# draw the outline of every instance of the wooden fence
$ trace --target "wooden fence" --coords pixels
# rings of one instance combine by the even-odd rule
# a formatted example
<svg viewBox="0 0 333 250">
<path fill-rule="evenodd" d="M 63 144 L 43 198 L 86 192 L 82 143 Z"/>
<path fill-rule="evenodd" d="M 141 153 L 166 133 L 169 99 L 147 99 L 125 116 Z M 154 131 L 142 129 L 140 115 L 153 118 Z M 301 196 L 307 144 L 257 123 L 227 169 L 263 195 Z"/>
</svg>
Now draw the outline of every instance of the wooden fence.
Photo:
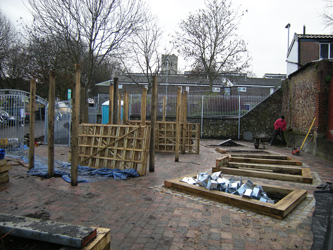
<svg viewBox="0 0 333 250">
<path fill-rule="evenodd" d="M 82 165 L 89 166 L 95 168 L 100 168 L 104 167 L 114 169 L 116 168 L 121 169 L 136 169 L 140 176 L 147 174 L 147 161 L 149 150 L 150 130 L 148 126 L 134 125 L 85 124 L 80 124 L 79 129 L 79 163 Z"/>
</svg>

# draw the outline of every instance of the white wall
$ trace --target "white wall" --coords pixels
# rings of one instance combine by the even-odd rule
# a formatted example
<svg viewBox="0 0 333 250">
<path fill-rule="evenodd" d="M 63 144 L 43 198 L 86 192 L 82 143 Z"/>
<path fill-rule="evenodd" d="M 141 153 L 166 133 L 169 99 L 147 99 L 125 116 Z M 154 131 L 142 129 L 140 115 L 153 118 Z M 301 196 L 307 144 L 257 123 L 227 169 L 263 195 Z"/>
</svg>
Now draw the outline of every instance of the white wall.
<svg viewBox="0 0 333 250">
<path fill-rule="evenodd" d="M 292 73 L 296 71 L 298 68 L 298 50 L 299 44 L 297 40 L 295 40 L 293 44 L 290 52 L 287 59 L 287 76 Z"/>
</svg>

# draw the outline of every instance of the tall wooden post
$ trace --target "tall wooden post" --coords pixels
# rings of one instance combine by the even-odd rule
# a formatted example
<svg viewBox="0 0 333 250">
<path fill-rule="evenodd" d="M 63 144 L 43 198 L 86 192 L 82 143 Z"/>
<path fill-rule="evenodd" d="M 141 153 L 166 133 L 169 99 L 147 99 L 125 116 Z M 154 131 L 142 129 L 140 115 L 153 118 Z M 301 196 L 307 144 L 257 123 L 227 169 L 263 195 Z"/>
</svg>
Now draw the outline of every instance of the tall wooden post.
<svg viewBox="0 0 333 250">
<path fill-rule="evenodd" d="M 119 93 L 118 96 L 118 124 L 121 124 L 121 101 L 122 97 L 121 99 L 121 93 Z"/>
<path fill-rule="evenodd" d="M 55 110 L 54 112 L 55 98 L 55 72 L 51 72 L 50 74 L 49 85 L 49 93 L 48 114 L 48 176 L 53 178 L 54 174 L 54 118 Z"/>
<path fill-rule="evenodd" d="M 157 75 L 153 76 L 152 96 L 151 99 L 151 122 L 150 145 L 150 151 L 149 158 L 150 156 L 149 165 L 149 170 L 150 172 L 154 172 L 155 168 L 155 130 L 157 114 L 157 105 L 158 93 L 157 88 L 158 86 Z"/>
<path fill-rule="evenodd" d="M 109 119 L 108 123 L 111 124 L 113 124 L 113 104 L 114 90 L 114 86 L 110 84 L 109 89 Z"/>
<path fill-rule="evenodd" d="M 74 102 L 74 106 L 72 112 L 72 145 L 71 152 L 72 150 L 71 169 L 71 185 L 73 186 L 77 186 L 77 176 L 78 154 L 78 140 L 79 118 L 80 96 L 80 86 L 81 88 L 80 82 L 81 72 L 80 65 L 76 63 L 75 68 L 75 89 Z"/>
<path fill-rule="evenodd" d="M 187 111 L 187 91 L 184 91 L 183 95 L 182 96 L 182 112 L 181 110 L 182 118 L 182 122 L 183 126 L 182 133 L 182 148 L 181 150 L 182 154 L 185 154 L 186 142 L 186 131 L 187 125 L 186 127 Z"/>
<path fill-rule="evenodd" d="M 165 122 L 166 112 L 166 98 L 164 95 L 163 100 L 163 108 L 162 121 Z"/>
<path fill-rule="evenodd" d="M 129 108 L 129 95 L 127 91 L 125 91 L 123 95 L 124 95 L 124 96 L 123 100 L 124 98 L 123 113 L 123 124 L 127 124 L 128 120 Z"/>
<path fill-rule="evenodd" d="M 143 91 L 141 101 L 141 123 L 142 125 L 146 125 L 146 107 L 147 93 L 147 89 L 145 88 L 143 88 Z"/>
<path fill-rule="evenodd" d="M 114 93 L 113 102 L 113 124 L 119 124 L 118 117 L 118 98 L 119 92 L 118 88 L 119 80 L 118 78 L 114 78 L 114 91 L 113 95 Z"/>
<path fill-rule="evenodd" d="M 182 88 L 178 87 L 177 92 L 177 99 L 176 116 L 176 131 L 175 154 L 175 161 L 178 162 L 179 160 L 179 156 L 180 138 L 180 129 L 181 111 L 181 89 Z"/>
<path fill-rule="evenodd" d="M 35 140 L 34 136 L 35 120 L 35 109 L 36 89 L 36 83 L 35 79 L 32 79 L 30 82 L 30 118 L 29 137 L 29 169 L 32 169 L 34 166 L 34 154 Z"/>
</svg>

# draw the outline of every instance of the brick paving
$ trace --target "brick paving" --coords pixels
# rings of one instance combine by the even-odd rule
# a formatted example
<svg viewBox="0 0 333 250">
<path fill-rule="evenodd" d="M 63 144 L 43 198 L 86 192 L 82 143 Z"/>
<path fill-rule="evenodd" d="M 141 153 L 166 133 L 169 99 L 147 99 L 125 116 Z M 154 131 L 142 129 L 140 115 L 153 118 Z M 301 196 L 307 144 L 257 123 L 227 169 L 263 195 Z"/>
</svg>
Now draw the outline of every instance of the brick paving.
<svg viewBox="0 0 333 250">
<path fill-rule="evenodd" d="M 206 140 L 201 140 L 200 155 L 180 155 L 180 161 L 175 163 L 173 154 L 167 154 L 157 153 L 155 171 L 144 176 L 123 181 L 111 179 L 100 182 L 80 184 L 74 188 L 60 178 L 42 179 L 38 177 L 33 177 L 26 174 L 27 169 L 22 166 L 14 166 L 10 172 L 10 182 L 0 185 L 7 188 L 0 192 L 0 211 L 16 215 L 41 215 L 45 218 L 59 222 L 70 223 L 78 225 L 103 227 L 111 229 L 111 249 L 244 249 L 248 250 L 257 249 L 310 249 L 313 239 L 311 228 L 312 215 L 315 204 L 313 193 L 317 185 L 333 179 L 333 163 L 306 154 L 296 157 L 306 165 L 310 167 L 315 180 L 313 185 L 265 180 L 267 182 L 284 186 L 300 187 L 309 190 L 307 198 L 289 215 L 283 220 L 279 220 L 242 209 L 177 191 L 168 189 L 163 187 L 164 180 L 209 170 L 215 165 L 216 158 L 222 155 L 215 152 L 215 147 L 209 145 L 215 145 L 220 141 Z M 68 161 L 68 147 L 55 146 L 55 156 L 57 160 Z M 291 156 L 291 148 L 267 147 L 268 151 L 274 152 Z M 36 155 L 47 157 L 47 146 L 40 146 L 35 149 Z M 242 148 L 254 149 L 253 144 L 246 142 Z"/>
</svg>

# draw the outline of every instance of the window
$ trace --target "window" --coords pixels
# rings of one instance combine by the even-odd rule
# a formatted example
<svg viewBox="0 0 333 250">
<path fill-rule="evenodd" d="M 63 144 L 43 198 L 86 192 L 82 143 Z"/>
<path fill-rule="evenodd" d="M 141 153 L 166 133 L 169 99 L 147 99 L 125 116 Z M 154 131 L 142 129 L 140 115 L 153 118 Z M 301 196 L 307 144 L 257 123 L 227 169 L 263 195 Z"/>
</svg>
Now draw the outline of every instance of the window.
<svg viewBox="0 0 333 250">
<path fill-rule="evenodd" d="M 231 88 L 225 88 L 224 91 L 225 89 L 224 95 L 229 96 L 230 96 L 231 90 Z"/>
<path fill-rule="evenodd" d="M 320 43 L 320 59 L 324 59 L 333 58 L 333 44 L 326 43 L 322 43 L 321 45 Z"/>
</svg>

